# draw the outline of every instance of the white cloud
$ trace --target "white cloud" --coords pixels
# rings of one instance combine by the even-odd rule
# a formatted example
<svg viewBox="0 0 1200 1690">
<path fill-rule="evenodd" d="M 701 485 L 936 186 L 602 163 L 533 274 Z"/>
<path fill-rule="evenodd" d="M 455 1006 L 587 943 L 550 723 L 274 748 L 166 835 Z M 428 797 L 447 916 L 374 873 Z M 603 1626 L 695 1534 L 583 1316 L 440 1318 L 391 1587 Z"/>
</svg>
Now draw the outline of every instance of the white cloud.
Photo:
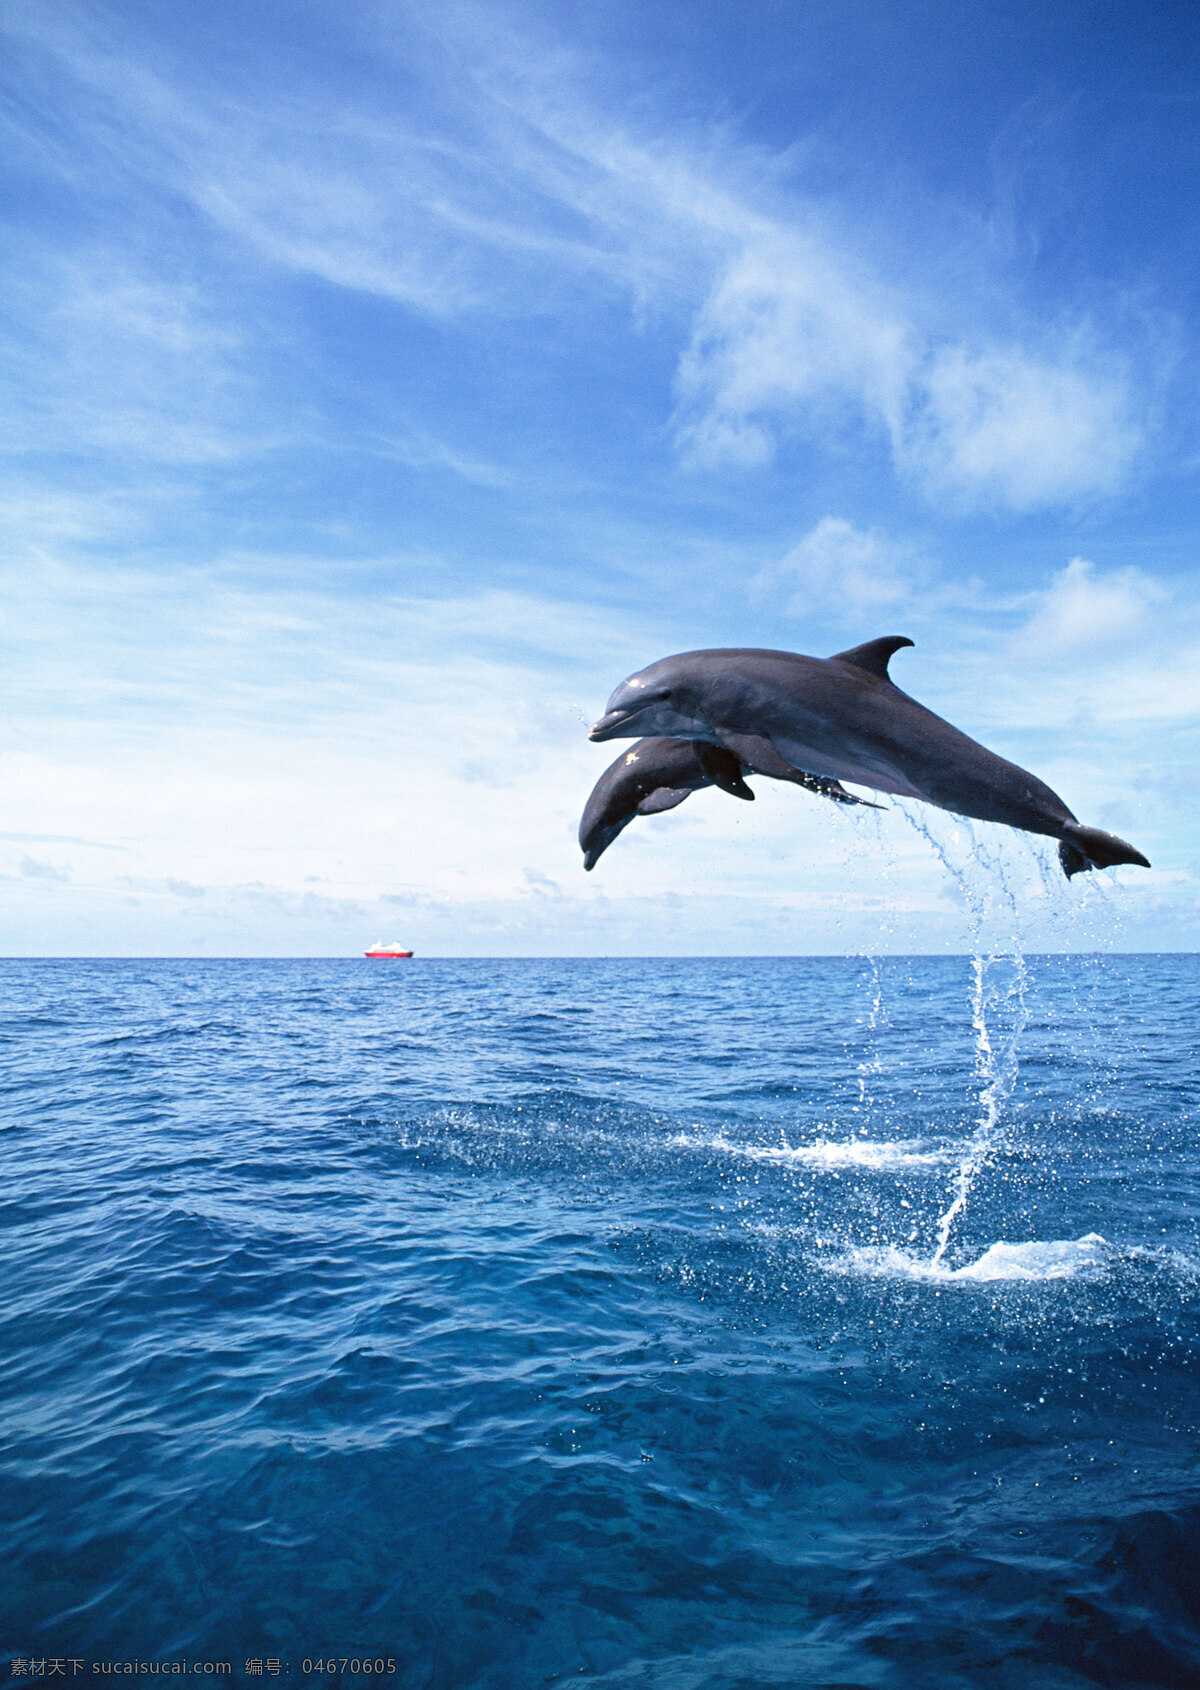
<svg viewBox="0 0 1200 1690">
<path fill-rule="evenodd" d="M 575 833 L 583 803 L 614 748 L 588 745 L 584 728 L 616 678 L 672 642 L 641 619 L 509 593 L 351 601 L 313 591 L 231 590 L 220 574 L 124 582 L 116 603 L 104 609 L 107 575 L 63 571 L 42 580 L 43 610 L 30 597 L 7 669 L 18 706 L 0 768 L 12 834 L 0 861 L 6 932 L 17 949 L 72 951 L 84 930 L 97 951 L 350 953 L 397 920 L 421 951 L 500 952 L 961 946 L 964 931 L 939 864 L 896 809 L 853 813 L 763 780 L 754 806 L 702 791 L 676 814 L 634 824 L 592 876 L 583 876 Z M 1080 685 L 1105 709 L 1153 710 L 1156 619 L 1163 608 L 1152 595 L 1135 653 L 1118 643 L 1054 659 L 963 637 L 994 626 L 994 611 L 972 628 L 959 609 L 951 633 L 961 660 L 955 671 L 923 640 L 916 696 L 1058 787 L 1086 820 L 1114 826 L 1158 860 L 1158 842 L 1144 820 L 1180 798 L 1139 797 L 1143 769 L 1163 770 L 1163 736 L 1152 721 L 1071 724 Z M 888 557 L 883 540 L 830 518 L 808 535 L 805 559 L 829 583 L 848 558 L 868 588 Z M 1069 568 L 1050 584 L 1035 613 L 1065 593 L 1110 577 Z M 1182 709 L 1183 632 L 1164 667 L 1177 690 L 1165 702 Z M 121 853 L 57 851 L 85 829 L 90 840 L 120 842 Z M 46 677 L 44 646 L 63 647 L 72 667 Z M 127 638 L 129 622 L 155 628 L 155 640 Z M 950 817 L 921 812 L 934 830 L 957 827 Z"/>
<path fill-rule="evenodd" d="M 910 411 L 895 434 L 897 459 L 932 493 L 1024 510 L 1118 492 L 1128 479 L 1143 444 L 1143 431 L 1133 414 L 1132 396 L 1124 379 L 1098 359 L 1064 362 L 1017 347 L 958 346 L 940 348 L 912 378 Z"/>
<path fill-rule="evenodd" d="M 787 614 L 802 617 L 818 613 L 839 621 L 901 607 L 911 598 L 917 569 L 910 551 L 841 518 L 826 516 L 776 563 L 761 570 L 753 583 L 754 595 L 763 600 L 786 594 L 784 609 Z"/>
<path fill-rule="evenodd" d="M 759 468 L 790 434 L 818 441 L 864 427 L 890 451 L 896 472 L 935 502 L 1026 510 L 1114 494 L 1132 477 L 1147 441 L 1146 408 L 1133 372 L 1109 359 L 1083 313 L 997 335 L 988 319 L 995 290 L 986 243 L 978 249 L 979 288 L 958 263 L 953 301 L 946 301 L 936 254 L 913 250 L 885 276 L 864 238 L 801 190 L 781 188 L 777 159 L 728 133 L 709 135 L 641 105 L 636 127 L 595 92 L 597 77 L 581 60 L 455 12 L 405 29 L 404 76 L 422 91 L 399 115 L 372 95 L 352 100 L 326 88 L 174 82 L 116 51 L 101 52 L 59 19 L 26 11 L 19 27 L 42 41 L 88 90 L 89 138 L 111 172 L 134 164 L 272 262 L 436 316 L 507 314 L 535 318 L 624 293 L 639 314 L 655 312 L 680 335 L 673 437 L 684 460 L 699 468 Z M 190 330 L 153 300 L 109 288 L 119 321 L 167 358 L 182 348 Z M 178 454 L 214 449 L 203 406 L 164 434 Z M 400 56 L 393 26 L 374 46 Z M 119 164 L 111 153 L 113 133 L 126 142 Z M 1008 297 L 1006 322 L 1021 320 Z"/>
<path fill-rule="evenodd" d="M 896 471 L 934 502 L 1028 510 L 1118 493 L 1129 479 L 1146 442 L 1130 381 L 1108 361 L 1080 346 L 1070 356 L 981 339 L 939 344 L 934 333 L 923 328 L 918 303 L 883 289 L 830 243 L 747 227 L 741 247 L 705 300 L 679 367 L 676 436 L 684 456 L 699 467 L 753 468 L 771 459 L 780 435 L 842 433 L 853 420 L 889 442 Z"/>
<path fill-rule="evenodd" d="M 497 465 L 457 453 L 453 447 L 431 435 L 427 430 L 414 427 L 406 437 L 395 437 L 378 441 L 374 448 L 381 457 L 389 458 L 417 469 L 435 469 L 445 470 L 475 485 L 486 488 L 503 488 L 513 479 L 508 472 Z"/>
<path fill-rule="evenodd" d="M 603 346 L 637 403 L 639 448 L 660 433 L 695 470 L 757 470 L 799 438 L 862 457 L 862 435 L 935 504 L 1026 509 L 1112 494 L 1134 474 L 1148 439 L 1137 364 L 1109 357 L 1102 325 L 1035 318 L 980 251 L 943 280 L 937 254 L 893 243 L 888 263 L 854 216 L 730 132 L 703 132 L 645 96 L 631 119 L 579 61 L 515 38 L 499 14 L 445 55 L 400 34 L 403 4 L 344 14 L 364 50 L 352 83 L 260 56 L 213 79 L 204 57 L 152 60 L 129 16 L 102 50 L 107 17 L 64 4 L 16 8 L 58 60 L 44 85 L 26 88 L 46 149 L 36 160 L 94 213 L 95 246 L 21 250 L 15 375 L 27 402 L 17 445 L 105 455 L 76 494 L 41 493 L 34 458 L 4 513 L 18 539 L 5 617 L 4 677 L 14 701 L 4 746 L 6 898 L 61 912 L 67 939 L 85 916 L 98 948 L 124 947 L 117 902 L 140 899 L 139 948 L 212 943 L 337 948 L 358 923 L 379 932 L 379 908 L 404 909 L 458 947 L 604 949 L 603 933 L 635 951 L 720 940 L 728 948 L 875 944 L 885 906 L 935 918 L 945 888 L 923 845 L 898 845 L 895 815 L 853 816 L 767 783 L 754 806 L 701 792 L 678 813 L 631 828 L 592 877 L 582 875 L 574 833 L 582 800 L 610 756 L 583 736 L 616 679 L 689 636 L 741 614 L 748 507 L 728 502 L 702 538 L 674 526 L 682 500 L 654 462 L 629 505 L 600 493 L 587 402 L 570 361 L 581 339 L 608 334 L 623 301 L 645 341 Z M 1168 604 L 1149 575 L 1073 562 L 1038 595 L 950 603 L 916 550 L 829 513 L 757 579 L 761 600 L 882 634 L 901 609 L 946 634 L 905 659 L 905 680 L 934 707 L 1061 786 L 1093 820 L 1188 763 L 1200 698 L 1198 608 L 1180 586 Z M 202 474 L 279 441 L 362 450 L 510 495 L 489 500 L 462 486 L 458 546 L 377 556 L 346 497 L 326 529 L 356 562 L 270 551 L 300 516 L 267 477 Z M 415 369 L 461 320 L 463 357 L 499 380 L 560 360 L 580 424 L 573 440 L 542 443 L 555 462 L 524 536 L 490 529 L 524 490 L 502 440 L 471 436 L 486 399 L 449 423 L 368 359 L 402 324 L 398 312 L 331 310 L 326 290 L 278 288 L 289 271 L 436 318 L 413 337 Z M 534 523 L 569 522 L 621 613 L 563 594 L 564 562 L 520 550 Z M 221 491 L 178 547 L 155 517 L 205 482 Z M 460 29 L 460 11 L 425 11 L 421 28 Z M 349 422 L 358 378 L 379 414 Z M 339 361 L 349 321 L 363 328 L 358 360 Z M 390 508 L 398 533 L 424 530 L 399 498 Z M 123 854 L 56 850 L 91 835 Z M 230 531 L 258 537 L 261 553 L 222 548 Z M 914 925 L 907 943 L 961 930 Z M 542 592 L 491 585 L 537 578 Z M 755 531 L 777 533 L 778 505 Z"/>
<path fill-rule="evenodd" d="M 87 859 L 86 885 L 113 886 L 116 872 L 138 890 L 226 888 L 262 878 L 297 895 L 317 872 L 343 897 L 379 896 L 405 886 L 452 900 L 530 896 L 535 872 L 559 878 L 577 869 L 573 831 L 600 757 L 584 731 L 619 675 L 638 665 L 647 628 L 631 629 L 604 609 L 496 591 L 436 599 L 376 592 L 360 601 L 332 591 L 232 588 L 218 569 L 168 575 L 49 565 L 14 582 L 19 595 L 5 653 L 11 724 L 2 762 L 14 868 L 27 879 L 51 875 L 20 844 L 78 837 L 84 820 L 93 840 L 120 840 L 123 854 L 112 865 Z"/>
<path fill-rule="evenodd" d="M 697 316 L 691 343 L 680 363 L 677 438 L 685 455 L 700 467 L 728 463 L 747 468 L 770 459 L 778 426 L 797 425 L 805 408 L 811 421 L 826 420 L 850 403 L 871 412 L 875 421 L 897 415 L 911 359 L 910 332 L 900 316 L 849 274 L 848 266 L 819 241 L 802 239 L 781 229 L 746 227 L 741 234 L 741 248 L 716 283 Z"/>
<path fill-rule="evenodd" d="M 1192 582 L 1178 578 L 1169 585 L 1136 568 L 1102 569 L 1078 556 L 1050 577 L 1042 589 L 1001 600 L 985 595 L 974 605 L 960 600 L 935 609 L 934 622 L 907 666 L 907 690 L 976 739 L 1047 780 L 1083 819 L 1135 839 L 1157 865 L 1166 859 L 1163 841 L 1175 836 L 1177 848 L 1194 830 L 1196 745 L 1200 732 L 1200 596 Z"/>
<path fill-rule="evenodd" d="M 70 880 L 70 870 L 63 866 L 46 861 L 23 856 L 18 864 L 19 874 L 30 879 L 38 879 L 64 883 Z"/>
<path fill-rule="evenodd" d="M 4 372 L 8 393 L 5 433 L 13 453 L 87 449 L 104 453 L 124 464 L 131 458 L 159 464 L 190 466 L 225 461 L 266 443 L 247 419 L 247 385 L 243 366 L 244 336 L 196 284 L 164 273 L 168 267 L 99 245 L 64 254 L 27 241 L 19 277 L 10 281 L 9 305 L 24 327 L 8 344 Z M 65 526 L 71 520 L 69 500 L 59 512 Z"/>
<path fill-rule="evenodd" d="M 1075 556 L 1040 596 L 1034 612 L 1015 638 L 1024 652 L 1041 657 L 1081 654 L 1090 657 L 1097 649 L 1119 643 L 1127 650 L 1139 644 L 1148 618 L 1167 596 L 1161 584 L 1132 567 L 1101 575 L 1091 561 Z"/>
</svg>

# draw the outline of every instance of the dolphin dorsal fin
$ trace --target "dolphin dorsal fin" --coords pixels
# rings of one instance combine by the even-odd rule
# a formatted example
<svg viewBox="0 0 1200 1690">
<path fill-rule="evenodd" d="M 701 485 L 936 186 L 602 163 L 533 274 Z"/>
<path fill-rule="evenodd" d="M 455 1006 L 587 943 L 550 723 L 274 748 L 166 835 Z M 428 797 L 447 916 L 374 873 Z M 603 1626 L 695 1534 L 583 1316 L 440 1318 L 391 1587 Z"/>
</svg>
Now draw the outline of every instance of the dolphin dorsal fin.
<svg viewBox="0 0 1200 1690">
<path fill-rule="evenodd" d="M 833 655 L 833 660 L 848 664 L 882 680 L 889 681 L 888 668 L 889 659 L 898 649 L 913 646 L 915 642 L 904 636 L 885 636 Z"/>
</svg>

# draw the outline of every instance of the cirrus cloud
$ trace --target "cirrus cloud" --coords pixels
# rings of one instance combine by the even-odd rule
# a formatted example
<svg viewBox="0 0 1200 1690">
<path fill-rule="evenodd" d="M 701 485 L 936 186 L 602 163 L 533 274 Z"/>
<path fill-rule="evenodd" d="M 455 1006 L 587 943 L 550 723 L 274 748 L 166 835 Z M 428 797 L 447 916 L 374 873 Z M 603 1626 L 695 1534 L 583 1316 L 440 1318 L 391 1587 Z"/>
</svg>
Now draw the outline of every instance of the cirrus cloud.
<svg viewBox="0 0 1200 1690">
<path fill-rule="evenodd" d="M 897 477 L 933 505 L 1028 511 L 1115 495 L 1130 482 L 1149 443 L 1154 369 L 1108 355 L 1103 325 L 1061 300 L 1051 322 L 1023 310 L 1013 289 L 999 291 L 985 242 L 957 270 L 952 297 L 937 272 L 937 255 L 891 243 L 887 263 L 846 207 L 838 218 L 801 178 L 783 186 L 780 156 L 727 130 L 682 123 L 647 103 L 632 113 L 615 106 L 585 59 L 449 13 L 435 21 L 398 16 L 409 33 L 378 48 L 412 86 L 402 114 L 373 84 L 346 93 L 306 81 L 295 67 L 246 87 L 137 57 L 126 42 L 100 45 L 75 15 L 23 7 L 10 27 L 17 45 L 70 78 L 76 185 L 92 194 L 134 175 L 189 207 L 263 264 L 388 302 L 438 322 L 565 319 L 626 301 L 638 326 L 653 316 L 674 343 L 674 411 L 669 432 L 682 463 L 700 469 L 762 470 L 789 438 L 820 446 L 857 430 L 883 448 Z M 81 310 L 119 314 L 137 358 L 191 360 L 203 302 L 174 313 L 142 281 L 84 298 Z M 172 447 L 177 454 L 218 455 L 219 443 L 193 421 Z"/>
</svg>

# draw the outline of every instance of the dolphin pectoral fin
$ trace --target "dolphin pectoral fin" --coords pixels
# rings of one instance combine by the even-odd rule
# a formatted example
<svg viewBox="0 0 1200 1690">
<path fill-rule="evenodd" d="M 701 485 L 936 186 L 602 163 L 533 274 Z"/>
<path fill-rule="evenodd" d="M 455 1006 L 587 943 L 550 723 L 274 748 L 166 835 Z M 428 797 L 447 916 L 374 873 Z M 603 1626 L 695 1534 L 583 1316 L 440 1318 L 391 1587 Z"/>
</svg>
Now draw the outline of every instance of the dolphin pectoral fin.
<svg viewBox="0 0 1200 1690">
<path fill-rule="evenodd" d="M 665 812 L 680 805 L 690 794 L 693 788 L 678 788 L 662 787 L 654 790 L 641 799 L 635 808 L 639 815 L 650 815 Z"/>
<path fill-rule="evenodd" d="M 899 649 L 913 646 L 915 642 L 904 636 L 884 636 L 835 654 L 831 660 L 847 664 L 881 680 L 890 682 L 888 663 L 892 655 Z"/>
<path fill-rule="evenodd" d="M 1059 848 L 1060 862 L 1068 879 L 1075 873 L 1126 864 L 1150 867 L 1148 859 L 1128 843 L 1102 830 L 1083 826 L 1074 821 L 1063 825 Z"/>
<path fill-rule="evenodd" d="M 814 793 L 842 804 L 883 808 L 848 792 L 837 779 L 804 772 L 785 760 L 766 736 L 738 734 L 720 728 L 721 743 L 743 764 L 762 774 L 800 786 Z"/>
<path fill-rule="evenodd" d="M 805 774 L 801 774 L 796 782 L 811 791 L 841 804 L 856 805 L 880 809 L 886 808 L 851 794 L 836 779 Z"/>
<path fill-rule="evenodd" d="M 733 732 L 724 728 L 718 728 L 721 745 L 729 751 L 740 765 L 774 778 L 803 784 L 808 777 L 785 760 L 767 736 Z"/>
<path fill-rule="evenodd" d="M 697 759 L 704 773 L 713 784 L 733 796 L 746 801 L 754 801 L 755 795 L 743 779 L 741 763 L 734 753 L 725 747 L 698 741 L 695 745 Z"/>
</svg>

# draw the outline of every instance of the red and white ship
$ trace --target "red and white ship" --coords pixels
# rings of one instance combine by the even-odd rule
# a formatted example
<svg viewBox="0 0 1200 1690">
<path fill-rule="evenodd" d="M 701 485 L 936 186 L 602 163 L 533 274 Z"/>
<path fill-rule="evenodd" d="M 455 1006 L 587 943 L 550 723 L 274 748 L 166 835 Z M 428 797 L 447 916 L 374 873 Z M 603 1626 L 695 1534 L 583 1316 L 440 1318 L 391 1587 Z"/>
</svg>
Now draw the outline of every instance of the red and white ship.
<svg viewBox="0 0 1200 1690">
<path fill-rule="evenodd" d="M 375 941 L 364 953 L 367 958 L 380 959 L 399 959 L 412 957 L 414 953 L 411 949 L 403 946 L 398 942 Z"/>
</svg>

